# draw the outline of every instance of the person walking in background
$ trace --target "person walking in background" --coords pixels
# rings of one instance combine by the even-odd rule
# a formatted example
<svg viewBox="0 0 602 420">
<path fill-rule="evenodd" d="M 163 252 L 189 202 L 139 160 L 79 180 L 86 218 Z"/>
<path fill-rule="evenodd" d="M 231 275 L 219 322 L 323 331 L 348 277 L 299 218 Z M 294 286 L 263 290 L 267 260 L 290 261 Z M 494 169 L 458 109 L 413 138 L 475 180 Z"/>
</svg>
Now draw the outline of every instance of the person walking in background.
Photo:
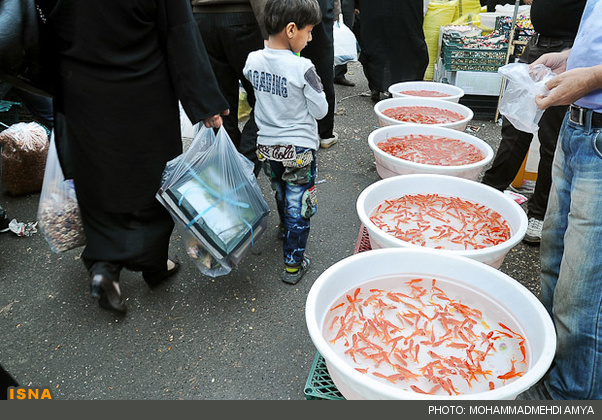
<svg viewBox="0 0 602 420">
<path fill-rule="evenodd" d="M 344 24 L 351 29 L 354 25 L 355 17 L 355 0 L 335 0 L 335 10 L 334 17 L 336 22 L 340 18 L 339 14 L 342 14 Z M 345 76 L 348 70 L 347 64 L 342 64 L 340 65 L 335 65 L 334 82 L 336 84 L 344 86 L 355 86 L 355 83 L 347 79 Z"/>
<path fill-rule="evenodd" d="M 531 20 L 536 32 L 530 39 L 519 61 L 528 64 L 532 63 L 545 53 L 562 51 L 571 47 L 577 31 L 586 0 L 533 0 L 531 7 Z M 523 242 L 535 245 L 540 244 L 542 227 L 547 206 L 551 182 L 551 170 L 558 134 L 567 109 L 567 106 L 555 106 L 547 109 L 540 120 L 538 133 L 540 158 L 538 163 L 537 180 L 533 194 L 527 203 L 528 227 Z M 501 191 L 508 188 L 516 176 L 527 154 L 534 134 L 518 131 L 507 119 L 502 117 L 502 138 L 491 167 L 485 173 L 482 179 L 483 183 Z M 563 10 L 559 15 L 558 10 Z"/>
<path fill-rule="evenodd" d="M 602 222 L 599 215 L 602 202 L 602 88 L 602 33 L 599 28 L 602 17 L 602 0 L 587 0 L 580 26 L 571 50 L 543 55 L 532 65 L 543 64 L 559 75 L 545 83 L 550 90 L 548 96 L 535 99 L 540 109 L 571 104 L 561 127 L 553 164 L 551 192 L 543 226 L 541 246 L 541 300 L 554 321 L 557 335 L 557 348 L 551 367 L 540 382 L 517 397 L 521 399 L 602 400 L 602 329 L 600 323 L 602 316 L 602 243 Z"/>
<path fill-rule="evenodd" d="M 334 86 L 334 58 L 333 35 L 334 13 L 334 0 L 318 0 L 321 9 L 322 19 L 313 29 L 312 34 L 312 41 L 301 53 L 301 55 L 311 60 L 314 65 L 322 83 L 328 104 L 328 111 L 326 115 L 318 121 L 318 131 L 320 142 L 320 147 L 325 149 L 329 148 L 338 142 L 338 133 L 334 132 L 335 93 Z"/>
<path fill-rule="evenodd" d="M 408 81 L 422 80 L 429 61 L 428 52 L 423 29 L 424 13 L 424 0 L 373 0 L 369 2 L 364 1 L 359 4 L 360 16 L 360 53 L 359 60 L 362 65 L 369 86 L 372 101 L 377 102 L 381 99 L 381 94 L 388 95 L 388 87 L 394 83 Z"/>
<path fill-rule="evenodd" d="M 230 111 L 229 115 L 223 118 L 224 126 L 238 151 L 255 164 L 254 174 L 258 175 L 261 167 L 256 154 L 257 127 L 255 123 L 253 109 L 255 101 L 252 87 L 243 75 L 242 71 L 246 60 L 249 53 L 263 47 L 264 41 L 259 20 L 263 14 L 263 8 L 267 0 L 191 0 L 194 16 L 201 34 L 221 91 L 228 102 Z M 250 117 L 241 131 L 238 124 L 239 80 L 247 94 L 247 99 L 251 109 Z"/>
<path fill-rule="evenodd" d="M 265 26 L 269 36 L 265 49 L 250 53 L 243 72 L 253 86 L 257 102 L 255 118 L 258 126 L 258 156 L 269 164 L 271 184 L 275 194 L 283 240 L 284 269 L 282 279 L 285 283 L 296 284 L 310 267 L 310 259 L 304 254 L 310 228 L 310 219 L 317 210 L 315 185 L 316 169 L 316 151 L 319 147 L 317 121 L 328 113 L 328 104 L 323 87 L 315 67 L 309 59 L 297 55 L 312 39 L 312 29 L 319 24 L 321 16 L 320 7 L 316 0 L 268 0 L 265 10 Z"/>
<path fill-rule="evenodd" d="M 174 223 L 169 213 L 155 198 L 166 163 L 182 152 L 178 99 L 193 124 L 203 120 L 207 127 L 221 127 L 221 113 L 227 113 L 228 104 L 221 94 L 187 0 L 90 0 L 83 2 L 72 0 L 38 0 L 39 4 L 51 25 L 57 41 L 56 52 L 60 73 L 58 92 L 55 98 L 55 134 L 63 171 L 68 179 L 74 180 L 87 243 L 81 256 L 89 275 L 91 296 L 98 299 L 101 307 L 122 313 L 128 309 L 118 286 L 122 268 L 141 272 L 149 286 L 155 286 L 179 270 L 177 261 L 168 259 L 168 246 Z"/>
</svg>

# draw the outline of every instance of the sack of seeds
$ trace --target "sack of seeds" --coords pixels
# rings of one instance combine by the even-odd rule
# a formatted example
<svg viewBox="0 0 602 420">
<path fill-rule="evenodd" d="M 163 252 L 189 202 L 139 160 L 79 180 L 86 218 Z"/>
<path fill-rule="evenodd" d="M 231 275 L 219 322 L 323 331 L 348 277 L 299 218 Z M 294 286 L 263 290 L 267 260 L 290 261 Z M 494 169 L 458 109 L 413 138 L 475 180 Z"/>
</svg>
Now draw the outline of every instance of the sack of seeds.
<svg viewBox="0 0 602 420">
<path fill-rule="evenodd" d="M 48 151 L 48 137 L 46 129 L 35 122 L 29 123 L 19 123 L 12 125 L 0 133 L 2 179 L 2 183 L 11 195 L 21 195 L 40 192 L 44 175 L 44 169 Z"/>
<path fill-rule="evenodd" d="M 38 227 L 42 232 L 52 251 L 56 253 L 61 253 L 85 245 L 86 239 L 82 224 L 80 211 L 73 181 L 65 179 L 59 161 L 53 134 L 51 136 L 42 189 L 38 210 Z"/>
</svg>

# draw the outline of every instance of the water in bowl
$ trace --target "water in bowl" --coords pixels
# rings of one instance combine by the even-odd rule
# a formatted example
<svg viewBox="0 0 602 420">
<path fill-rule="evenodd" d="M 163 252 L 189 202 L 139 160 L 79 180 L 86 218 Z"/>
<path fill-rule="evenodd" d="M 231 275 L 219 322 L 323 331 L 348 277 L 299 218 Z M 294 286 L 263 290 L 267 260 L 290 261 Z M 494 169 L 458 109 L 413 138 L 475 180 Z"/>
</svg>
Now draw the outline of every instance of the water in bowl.
<svg viewBox="0 0 602 420">
<path fill-rule="evenodd" d="M 484 392 L 501 387 L 515 380 L 528 370 L 530 361 L 530 349 L 524 332 L 515 318 L 503 305 L 492 297 L 457 279 L 430 276 L 418 273 L 377 277 L 343 294 L 334 302 L 323 323 L 322 334 L 340 358 L 357 371 L 383 383 L 403 390 L 436 395 L 454 395 Z"/>
</svg>

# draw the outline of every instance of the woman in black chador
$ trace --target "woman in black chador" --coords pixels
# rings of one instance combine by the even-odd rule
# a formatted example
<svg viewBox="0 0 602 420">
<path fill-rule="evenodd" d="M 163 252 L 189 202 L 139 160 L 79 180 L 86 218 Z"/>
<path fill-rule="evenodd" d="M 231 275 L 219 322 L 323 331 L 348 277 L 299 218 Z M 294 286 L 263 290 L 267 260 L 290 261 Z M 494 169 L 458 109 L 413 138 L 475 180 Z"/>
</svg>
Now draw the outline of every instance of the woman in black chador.
<svg viewBox="0 0 602 420">
<path fill-rule="evenodd" d="M 179 263 L 168 259 L 169 240 L 174 226 L 170 215 L 155 198 L 166 162 L 182 152 L 178 99 L 193 123 L 203 120 L 206 126 L 221 126 L 221 114 L 227 115 L 228 105 L 220 92 L 187 0 L 39 0 L 53 37 L 52 48 L 58 61 L 58 89 L 55 99 L 55 131 L 60 159 L 66 176 L 74 180 L 87 241 L 82 257 L 90 276 L 91 294 L 105 308 L 125 313 L 126 306 L 118 285 L 120 270 L 142 271 L 145 282 L 152 286 L 178 271 Z"/>
</svg>

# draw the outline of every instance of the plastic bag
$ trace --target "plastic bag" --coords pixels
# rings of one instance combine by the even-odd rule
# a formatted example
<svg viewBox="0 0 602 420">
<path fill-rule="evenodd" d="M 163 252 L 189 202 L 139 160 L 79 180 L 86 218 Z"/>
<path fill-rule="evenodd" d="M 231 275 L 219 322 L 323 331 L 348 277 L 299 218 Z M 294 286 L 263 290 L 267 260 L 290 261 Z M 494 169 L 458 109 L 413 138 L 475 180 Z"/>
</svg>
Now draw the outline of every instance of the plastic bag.
<svg viewBox="0 0 602 420">
<path fill-rule="evenodd" d="M 334 23 L 333 28 L 334 58 L 334 65 L 341 65 L 353 61 L 357 61 L 358 57 L 357 48 L 357 42 L 355 36 L 349 27 L 344 24 L 343 19 L 343 15 L 341 14 L 338 21 Z"/>
<path fill-rule="evenodd" d="M 82 224 L 80 211 L 73 181 L 65 179 L 59 161 L 53 134 L 52 132 L 46 164 L 42 189 L 38 210 L 38 226 L 53 252 L 60 253 L 85 245 L 86 239 Z"/>
<path fill-rule="evenodd" d="M 48 152 L 48 135 L 45 128 L 34 122 L 28 123 L 16 123 L 0 133 L 0 146 L 2 146 L 2 183 L 11 195 L 21 195 L 40 192 L 43 181 L 45 164 Z"/>
<path fill-rule="evenodd" d="M 267 228 L 267 217 L 270 209 L 265 201 L 253 172 L 253 163 L 238 152 L 223 127 L 215 134 L 213 130 L 202 126 L 187 151 L 167 164 L 163 176 L 163 182 L 156 196 L 171 214 L 178 230 L 183 238 L 187 252 L 202 273 L 211 277 L 215 277 L 227 274 L 240 262 L 246 253 Z"/>
<path fill-rule="evenodd" d="M 541 64 L 537 65 L 530 69 L 528 64 L 522 63 L 512 63 L 501 67 L 497 70 L 500 74 L 507 78 L 508 82 L 500 100 L 499 112 L 507 118 L 515 128 L 521 131 L 531 133 L 536 133 L 539 129 L 538 124 L 542 116 L 544 111 L 539 108 L 535 101 L 536 96 L 546 95 L 549 91 L 545 85 L 547 81 L 556 76 L 549 68 Z"/>
</svg>

